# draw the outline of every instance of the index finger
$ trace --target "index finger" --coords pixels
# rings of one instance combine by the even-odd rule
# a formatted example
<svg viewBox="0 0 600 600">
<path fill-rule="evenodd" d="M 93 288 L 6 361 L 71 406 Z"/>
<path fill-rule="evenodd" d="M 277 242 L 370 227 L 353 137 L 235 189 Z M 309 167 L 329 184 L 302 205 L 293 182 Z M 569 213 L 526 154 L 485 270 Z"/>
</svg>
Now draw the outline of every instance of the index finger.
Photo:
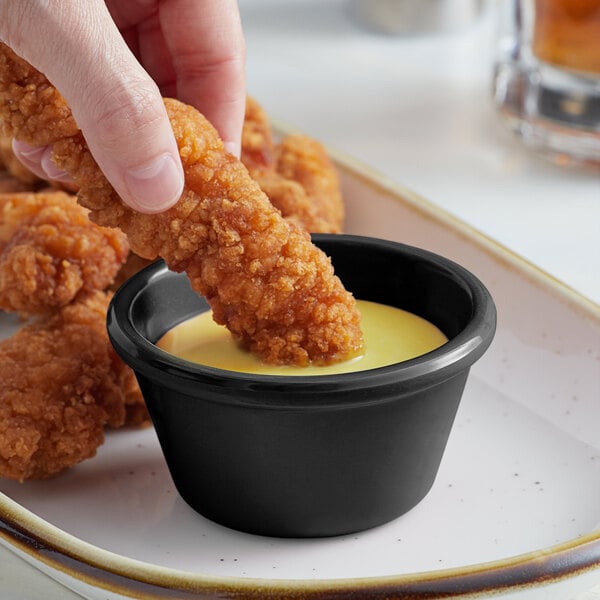
<svg viewBox="0 0 600 600">
<path fill-rule="evenodd" d="M 176 77 L 178 99 L 194 106 L 203 113 L 217 129 L 227 148 L 235 154 L 239 155 L 246 97 L 245 84 L 245 42 L 237 2 L 229 0 L 166 0 L 159 4 L 159 16 L 165 40 L 171 54 Z"/>
</svg>

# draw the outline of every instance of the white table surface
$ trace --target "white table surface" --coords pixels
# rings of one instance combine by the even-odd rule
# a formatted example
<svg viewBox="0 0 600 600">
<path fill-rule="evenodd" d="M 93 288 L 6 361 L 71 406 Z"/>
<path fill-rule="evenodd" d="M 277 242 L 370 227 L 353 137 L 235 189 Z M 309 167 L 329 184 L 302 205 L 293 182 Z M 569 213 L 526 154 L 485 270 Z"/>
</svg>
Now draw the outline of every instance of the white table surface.
<svg viewBox="0 0 600 600">
<path fill-rule="evenodd" d="M 460 32 L 399 37 L 382 35 L 366 30 L 351 17 L 346 0 L 240 0 L 248 51 L 248 90 L 272 116 L 375 168 L 492 237 L 593 301 L 600 304 L 600 171 L 562 170 L 530 152 L 499 123 L 490 96 L 493 37 L 493 12 L 487 11 L 474 25 Z M 47 600 L 79 598 L 0 547 L 0 597 L 4 600 Z"/>
</svg>

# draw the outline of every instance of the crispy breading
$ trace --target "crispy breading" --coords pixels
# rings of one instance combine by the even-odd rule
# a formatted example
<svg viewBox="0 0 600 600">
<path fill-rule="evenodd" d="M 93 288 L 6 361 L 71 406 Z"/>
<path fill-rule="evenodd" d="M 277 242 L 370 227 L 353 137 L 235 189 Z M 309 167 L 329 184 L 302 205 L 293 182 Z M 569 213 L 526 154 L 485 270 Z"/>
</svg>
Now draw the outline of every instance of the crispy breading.
<svg viewBox="0 0 600 600">
<path fill-rule="evenodd" d="M 276 147 L 276 171 L 285 179 L 299 183 L 313 203 L 317 217 L 328 224 L 328 228 L 326 232 L 337 233 L 341 232 L 344 220 L 344 208 L 340 188 L 339 177 L 327 152 L 322 144 L 306 135 L 295 134 L 284 137 Z"/>
<path fill-rule="evenodd" d="M 32 145 L 53 144 L 53 158 L 59 167 L 66 170 L 80 187 L 78 202 L 90 209 L 91 218 L 100 225 L 120 228 L 127 234 L 132 250 L 144 258 L 163 257 L 171 269 L 186 272 L 194 289 L 208 299 L 217 322 L 225 325 L 242 344 L 267 362 L 303 365 L 331 363 L 355 355 L 363 345 L 359 313 L 354 299 L 335 275 L 329 258 L 312 244 L 308 232 L 285 220 L 252 178 L 242 163 L 226 152 L 216 130 L 198 111 L 175 100 L 164 99 L 184 166 L 185 188 L 181 198 L 174 207 L 162 213 L 149 215 L 135 212 L 123 203 L 96 164 L 63 99 L 47 80 L 4 45 L 0 49 L 0 115 L 11 135 Z"/>
<path fill-rule="evenodd" d="M 253 178 L 257 178 L 266 170 L 272 170 L 275 164 L 274 153 L 274 145 L 271 127 L 267 114 L 259 103 L 253 98 L 248 96 L 246 100 L 246 107 L 242 133 L 241 160 Z"/>
<path fill-rule="evenodd" d="M 246 112 L 243 130 L 241 159 L 251 175 L 259 184 L 274 206 L 279 209 L 284 217 L 295 222 L 312 233 L 340 233 L 343 227 L 344 217 L 344 207 L 337 172 L 324 147 L 316 140 L 308 136 L 295 134 L 285 136 L 279 143 L 274 142 L 270 123 L 267 115 L 257 101 L 249 97 L 246 106 Z"/>
<path fill-rule="evenodd" d="M 126 421 L 126 411 L 135 412 L 141 404 L 141 397 L 132 372 L 118 358 L 110 345 L 105 327 L 106 309 L 110 296 L 103 292 L 93 292 L 84 298 L 21 328 L 15 335 L 0 342 L 0 476 L 19 480 L 46 478 L 53 476 L 85 459 L 92 457 L 104 439 L 104 427 L 122 427 Z"/>
<path fill-rule="evenodd" d="M 274 170 L 263 172 L 256 180 L 273 205 L 279 210 L 284 218 L 312 233 L 339 233 L 338 228 L 333 226 L 319 215 L 316 204 L 299 182 L 285 178 Z"/>
<path fill-rule="evenodd" d="M 101 227 L 89 220 L 88 211 L 78 204 L 74 196 L 58 191 L 51 191 L 44 193 L 0 194 L 0 309 L 28 314 L 41 314 L 69 304 L 80 294 L 95 290 L 103 290 L 111 284 L 128 255 L 129 249 L 125 235 L 120 230 Z"/>
</svg>

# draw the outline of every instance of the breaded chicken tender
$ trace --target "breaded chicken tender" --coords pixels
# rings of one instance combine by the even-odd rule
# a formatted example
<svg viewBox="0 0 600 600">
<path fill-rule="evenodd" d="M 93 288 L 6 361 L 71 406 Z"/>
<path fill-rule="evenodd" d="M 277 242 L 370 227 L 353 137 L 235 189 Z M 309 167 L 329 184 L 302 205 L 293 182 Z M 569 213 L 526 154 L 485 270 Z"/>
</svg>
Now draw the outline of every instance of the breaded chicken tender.
<svg viewBox="0 0 600 600">
<path fill-rule="evenodd" d="M 274 150 L 274 145 L 271 126 L 267 114 L 259 103 L 249 95 L 246 99 L 245 115 L 242 132 L 241 155 L 241 160 L 248 170 L 251 176 L 256 179 L 266 171 L 273 170 L 275 165 Z"/>
<path fill-rule="evenodd" d="M 175 100 L 164 99 L 178 145 L 185 173 L 185 189 L 178 203 L 163 213 L 149 215 L 135 212 L 123 203 L 95 163 L 65 101 L 43 76 L 3 45 L 0 49 L 0 115 L 9 134 L 32 145 L 53 144 L 53 160 L 70 174 L 80 188 L 78 201 L 90 210 L 90 217 L 101 226 L 120 227 L 126 234 L 133 252 L 145 258 L 162 257 L 171 269 L 186 272 L 194 289 L 207 298 L 217 322 L 225 325 L 242 345 L 269 363 L 305 365 L 310 363 L 327 364 L 354 356 L 363 346 L 360 318 L 354 299 L 335 275 L 329 258 L 313 244 L 305 230 L 285 220 L 238 160 L 226 152 L 216 130 L 198 111 Z"/>
<path fill-rule="evenodd" d="M 258 102 L 251 97 L 247 97 L 246 110 L 242 136 L 241 161 L 269 198 L 287 220 L 291 220 L 313 233 L 341 233 L 344 217 L 344 208 L 337 173 L 322 145 L 307 136 L 287 135 L 279 144 L 275 144 L 268 116 Z M 126 263 L 119 273 L 112 287 L 116 289 L 120 284 L 150 262 L 131 252 Z"/>
<path fill-rule="evenodd" d="M 285 179 L 299 183 L 315 207 L 317 216 L 328 224 L 327 232 L 336 233 L 341 232 L 345 215 L 338 175 L 324 147 L 317 141 L 305 135 L 295 135 L 285 136 L 276 148 L 276 171 Z"/>
<path fill-rule="evenodd" d="M 312 233 L 340 233 L 343 227 L 344 217 L 344 207 L 337 173 L 324 147 L 317 141 L 305 135 L 286 135 L 278 144 L 274 143 L 270 124 L 266 113 L 256 101 L 249 97 L 246 104 L 246 112 L 243 130 L 241 160 L 273 204 L 279 209 L 284 217 L 295 222 Z"/>
<path fill-rule="evenodd" d="M 98 291 L 22 328 L 13 336 L 0 342 L 0 476 L 17 480 L 49 478 L 85 459 L 92 457 L 103 440 L 105 427 L 120 427 L 125 423 L 127 407 L 140 407 L 140 394 L 132 371 L 121 362 L 110 345 L 105 326 L 106 310 L 110 295 Z"/>
<path fill-rule="evenodd" d="M 78 295 L 95 290 L 103 290 L 110 285 L 128 256 L 129 248 L 125 235 L 119 230 L 101 227 L 89 220 L 88 211 L 79 205 L 74 196 L 58 191 L 42 193 L 0 194 L 0 309 L 28 314 L 42 314 L 66 305 L 76 299 Z"/>
</svg>

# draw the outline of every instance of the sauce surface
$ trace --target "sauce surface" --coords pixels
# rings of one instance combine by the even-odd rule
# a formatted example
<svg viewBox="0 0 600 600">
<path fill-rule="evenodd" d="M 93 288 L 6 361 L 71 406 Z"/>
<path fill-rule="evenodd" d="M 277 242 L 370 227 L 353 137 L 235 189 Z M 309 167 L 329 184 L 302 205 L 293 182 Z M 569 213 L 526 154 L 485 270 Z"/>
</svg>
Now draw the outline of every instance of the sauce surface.
<svg viewBox="0 0 600 600">
<path fill-rule="evenodd" d="M 159 348 L 186 360 L 226 370 L 257 374 L 299 376 L 330 375 L 371 369 L 404 361 L 426 353 L 444 344 L 447 340 L 446 336 L 435 326 L 421 317 L 398 308 L 359 299 L 357 303 L 361 316 L 361 324 L 364 336 L 364 349 L 362 354 L 349 360 L 330 365 L 299 367 L 266 364 L 256 357 L 238 346 L 227 329 L 214 322 L 210 310 L 179 324 L 165 334 L 156 344 Z"/>
</svg>

